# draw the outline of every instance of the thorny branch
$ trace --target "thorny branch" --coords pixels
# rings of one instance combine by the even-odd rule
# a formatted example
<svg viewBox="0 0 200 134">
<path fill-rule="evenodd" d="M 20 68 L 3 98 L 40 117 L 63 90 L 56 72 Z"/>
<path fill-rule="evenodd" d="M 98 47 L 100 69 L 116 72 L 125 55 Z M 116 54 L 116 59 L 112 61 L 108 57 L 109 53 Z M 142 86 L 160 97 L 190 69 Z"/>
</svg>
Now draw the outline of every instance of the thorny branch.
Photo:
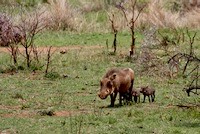
<svg viewBox="0 0 200 134">
<path fill-rule="evenodd" d="M 194 76 L 189 86 L 184 88 L 183 90 L 187 92 L 187 93 L 189 97 L 191 92 L 192 93 L 199 95 L 197 92 L 197 90 L 199 90 L 200 89 L 200 85 L 198 85 L 198 81 L 200 76 L 199 74 L 200 62 L 200 58 L 195 55 L 193 46 L 196 35 L 196 33 L 191 37 L 188 30 L 186 31 L 189 39 L 189 46 L 190 44 L 189 53 L 190 54 L 186 53 L 178 53 L 174 55 L 168 60 L 168 64 L 172 64 L 176 63 L 176 67 L 177 65 L 179 69 L 180 64 L 180 60 L 184 59 L 186 60 L 185 64 L 183 68 L 182 74 L 185 75 L 185 73 L 189 64 L 193 63 L 191 62 L 196 62 L 197 64 L 186 76 L 186 77 L 190 75 L 194 74 Z M 196 88 L 196 92 L 192 91 L 194 90 L 195 90 Z M 196 74 L 195 72 L 196 70 Z M 194 83 L 195 81 L 195 85 Z"/>
</svg>

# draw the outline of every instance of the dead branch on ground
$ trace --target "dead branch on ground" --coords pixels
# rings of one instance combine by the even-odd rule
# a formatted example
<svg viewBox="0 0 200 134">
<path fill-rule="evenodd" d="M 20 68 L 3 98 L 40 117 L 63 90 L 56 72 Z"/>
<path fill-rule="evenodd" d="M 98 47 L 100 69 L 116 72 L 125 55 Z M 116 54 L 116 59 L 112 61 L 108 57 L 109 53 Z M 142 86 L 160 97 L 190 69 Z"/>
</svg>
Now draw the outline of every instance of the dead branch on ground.
<svg viewBox="0 0 200 134">
<path fill-rule="evenodd" d="M 187 109 L 191 108 L 200 107 L 200 105 L 198 104 L 194 105 L 176 105 L 177 107 L 182 108 L 187 108 Z"/>
</svg>

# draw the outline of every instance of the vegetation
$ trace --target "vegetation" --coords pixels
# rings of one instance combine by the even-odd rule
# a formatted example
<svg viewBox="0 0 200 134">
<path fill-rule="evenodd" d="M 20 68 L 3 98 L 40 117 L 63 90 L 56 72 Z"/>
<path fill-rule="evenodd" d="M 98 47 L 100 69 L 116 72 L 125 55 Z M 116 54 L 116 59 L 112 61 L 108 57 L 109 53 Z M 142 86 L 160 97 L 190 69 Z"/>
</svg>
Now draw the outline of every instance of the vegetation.
<svg viewBox="0 0 200 134">
<path fill-rule="evenodd" d="M 19 26 L 24 30 L 22 34 L 17 32 L 21 37 L 19 42 L 15 42 L 15 34 L 11 33 L 6 43 L 14 46 L 17 55 L 16 62 L 13 61 L 13 47 L 0 47 L 0 133 L 80 133 L 103 133 L 107 134 L 122 133 L 183 133 L 194 134 L 198 133 L 200 125 L 200 107 L 199 88 L 190 89 L 199 85 L 200 34 L 197 14 L 199 9 L 184 11 L 183 19 L 186 20 L 182 24 L 173 21 L 176 16 L 182 7 L 181 2 L 169 0 L 170 2 L 166 4 L 166 8 L 161 8 L 160 3 L 149 2 L 148 0 L 139 0 L 135 10 L 146 5 L 135 23 L 134 31 L 135 43 L 135 54 L 134 58 L 129 58 L 129 51 L 132 39 L 132 35 L 128 26 L 126 26 L 123 14 L 116 8 L 113 0 L 96 0 L 93 3 L 89 0 L 67 0 L 52 1 L 34 0 L 29 2 L 34 4 L 27 4 L 26 1 L 2 1 L 1 4 L 10 4 L 15 7 L 11 9 L 7 6 L 3 5 L 0 14 L 7 15 L 11 23 L 8 27 Z M 136 103 L 126 104 L 122 106 L 117 105 L 113 108 L 109 108 L 110 99 L 102 100 L 96 95 L 99 90 L 99 81 L 106 71 L 106 70 L 112 67 L 131 67 L 135 72 L 134 88 L 138 88 L 149 85 L 155 89 L 155 102 Z M 113 54 L 113 35 L 112 31 L 117 30 L 117 38 L 116 42 L 117 46 Z M 24 6 L 25 4 L 24 14 L 20 15 L 21 9 L 17 8 L 19 3 Z M 3 43 L 2 34 L 1 19 L 0 22 L 0 43 Z M 188 21 L 192 15 L 196 14 L 196 21 Z M 179 5 L 176 10 L 172 10 L 174 1 Z M 37 19 L 33 19 L 30 15 L 35 15 Z M 155 8 L 159 16 L 155 16 Z M 113 18 L 107 15 L 114 14 Z M 5 28 L 4 31 L 10 31 Z M 24 20 L 22 24 L 20 20 Z M 154 9 L 149 7 L 154 6 Z M 132 17 L 127 14 L 127 17 Z"/>
</svg>

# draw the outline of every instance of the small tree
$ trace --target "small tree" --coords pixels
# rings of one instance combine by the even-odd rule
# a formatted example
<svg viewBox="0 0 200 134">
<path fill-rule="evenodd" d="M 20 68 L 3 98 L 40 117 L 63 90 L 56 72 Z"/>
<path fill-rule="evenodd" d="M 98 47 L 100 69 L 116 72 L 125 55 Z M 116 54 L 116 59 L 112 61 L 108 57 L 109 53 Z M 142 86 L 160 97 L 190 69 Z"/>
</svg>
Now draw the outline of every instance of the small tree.
<svg viewBox="0 0 200 134">
<path fill-rule="evenodd" d="M 25 55 L 23 54 L 26 60 L 26 64 L 28 68 L 30 67 L 32 59 L 31 54 L 32 52 L 35 58 L 36 57 L 35 59 L 38 59 L 37 50 L 35 45 L 34 42 L 36 35 L 40 32 L 45 28 L 47 27 L 46 22 L 42 15 L 45 13 L 43 12 L 38 12 L 37 9 L 33 12 L 31 13 L 27 13 L 25 10 L 21 16 L 21 22 L 19 26 L 19 27 L 22 32 L 23 36 L 21 43 L 25 50 Z"/>
<path fill-rule="evenodd" d="M 131 31 L 131 36 L 132 40 L 131 42 L 130 57 L 132 57 L 135 53 L 135 39 L 136 41 L 135 34 L 135 24 L 136 22 L 143 10 L 146 6 L 146 4 L 144 5 L 139 9 L 138 8 L 138 12 L 136 15 L 136 7 L 137 9 L 136 5 L 138 1 L 136 0 L 128 0 L 130 1 L 130 5 L 131 9 L 130 7 L 131 18 L 129 20 L 128 15 L 128 7 L 126 8 L 124 7 L 124 3 L 122 2 L 116 6 L 116 7 L 122 11 L 126 20 L 128 28 L 129 27 Z"/>
<path fill-rule="evenodd" d="M 13 62 L 16 66 L 17 65 L 18 49 L 18 45 L 22 38 L 22 35 L 19 28 L 18 27 L 13 25 L 11 18 L 12 17 L 10 17 L 6 14 L 0 14 L 0 46 L 4 46 L 8 47 L 8 49 L 10 53 L 13 60 Z"/>
<path fill-rule="evenodd" d="M 115 23 L 115 16 L 113 12 L 111 16 L 108 14 L 110 22 L 111 22 L 111 27 L 114 35 L 113 44 L 114 51 L 113 51 L 115 55 L 117 47 L 117 34 L 118 32 L 117 27 Z"/>
</svg>

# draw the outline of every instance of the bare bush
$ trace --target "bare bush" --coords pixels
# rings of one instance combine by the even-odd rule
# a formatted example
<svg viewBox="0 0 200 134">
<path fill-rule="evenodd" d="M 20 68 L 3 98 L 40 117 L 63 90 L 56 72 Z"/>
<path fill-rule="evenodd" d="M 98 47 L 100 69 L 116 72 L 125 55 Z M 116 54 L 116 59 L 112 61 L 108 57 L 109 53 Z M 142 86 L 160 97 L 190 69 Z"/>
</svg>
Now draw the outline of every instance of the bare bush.
<svg viewBox="0 0 200 134">
<path fill-rule="evenodd" d="M 182 71 L 182 75 L 190 81 L 190 84 L 185 87 L 184 90 L 185 91 L 186 91 L 189 97 L 191 92 L 198 95 L 197 89 L 198 91 L 200 88 L 199 80 L 200 74 L 199 76 L 200 59 L 197 55 L 194 50 L 194 45 L 196 34 L 195 32 L 194 35 L 191 36 L 191 35 L 187 29 L 186 34 L 188 38 L 189 52 L 176 52 L 176 54 L 170 57 L 168 61 L 168 65 L 169 64 L 172 66 L 175 62 L 176 66 L 173 66 L 179 69 L 176 71 Z M 178 62 L 180 61 L 185 61 L 183 62 Z M 195 90 L 196 90 L 196 92 L 192 91 Z"/>
<path fill-rule="evenodd" d="M 199 70 L 200 66 L 199 65 L 193 69 L 193 73 L 194 71 L 195 73 L 191 81 L 189 82 L 191 83 L 182 90 L 185 91 L 188 95 L 189 97 L 191 92 L 192 93 L 198 95 L 199 95 L 198 91 L 196 90 L 200 90 L 199 78 L 200 78 Z M 195 90 L 197 91 L 194 91 Z"/>
<path fill-rule="evenodd" d="M 112 31 L 114 35 L 113 44 L 114 52 L 113 50 L 114 54 L 116 53 L 117 45 L 117 35 L 118 31 L 117 26 L 115 23 L 116 23 L 116 18 L 113 12 L 112 15 L 110 15 L 108 14 L 111 25 Z"/>
<path fill-rule="evenodd" d="M 172 61 L 176 61 L 177 65 L 177 66 L 181 66 L 181 63 L 177 61 L 184 60 L 185 60 L 182 70 L 182 74 L 185 76 L 187 76 L 187 74 L 185 74 L 190 63 L 191 64 L 192 62 L 196 62 L 197 63 L 197 67 L 200 62 L 200 59 L 198 57 L 195 53 L 194 48 L 194 43 L 196 35 L 196 33 L 194 33 L 194 34 L 191 38 L 191 34 L 190 36 L 188 29 L 186 33 L 186 34 L 188 38 L 189 42 L 188 40 L 188 44 L 190 47 L 189 46 L 189 51 L 188 53 L 178 52 L 169 58 L 168 63 L 171 64 L 174 62 Z"/>
<path fill-rule="evenodd" d="M 10 52 L 11 56 L 13 60 L 13 62 L 16 66 L 17 63 L 18 51 L 18 45 L 21 40 L 22 40 L 23 36 L 22 32 L 21 31 L 18 26 L 13 25 L 13 23 L 10 17 L 6 14 L 0 14 L 0 46 L 4 46 L 8 47 L 8 49 Z"/>
<path fill-rule="evenodd" d="M 20 43 L 23 47 L 25 52 L 24 53 L 20 53 L 25 57 L 26 61 L 26 64 L 28 68 L 29 68 L 33 59 L 36 59 L 37 63 L 39 61 L 38 58 L 38 53 L 36 47 L 36 45 L 34 43 L 35 38 L 37 34 L 39 34 L 42 30 L 46 28 L 47 21 L 43 18 L 44 11 L 42 12 L 38 12 L 41 10 L 34 10 L 32 13 L 26 11 L 28 10 L 23 10 L 23 11 L 20 16 L 20 19 L 19 26 L 18 26 L 21 31 L 23 35 L 23 37 Z M 33 54 L 33 56 L 30 55 Z"/>
<path fill-rule="evenodd" d="M 21 32 L 19 28 L 19 27 L 13 25 L 13 23 L 9 16 L 5 14 L 0 14 L 0 46 L 8 46 L 13 43 L 17 43 L 20 42 L 20 41 L 22 38 Z"/>
<path fill-rule="evenodd" d="M 124 2 L 125 3 L 121 3 L 116 7 L 118 8 L 123 12 L 125 20 L 126 20 L 126 24 L 129 28 L 131 31 L 131 39 L 132 37 L 130 52 L 130 57 L 132 57 L 135 53 L 135 38 L 136 40 L 135 35 L 135 24 L 137 21 L 139 17 L 146 5 L 144 5 L 138 9 L 137 10 L 137 5 L 138 1 L 136 0 L 129 0 L 131 1 L 127 1 L 126 3 Z M 127 4 L 130 5 L 131 6 L 127 6 L 125 8 L 125 4 L 129 3 Z M 138 11 L 137 13 L 134 11 Z"/>
</svg>

